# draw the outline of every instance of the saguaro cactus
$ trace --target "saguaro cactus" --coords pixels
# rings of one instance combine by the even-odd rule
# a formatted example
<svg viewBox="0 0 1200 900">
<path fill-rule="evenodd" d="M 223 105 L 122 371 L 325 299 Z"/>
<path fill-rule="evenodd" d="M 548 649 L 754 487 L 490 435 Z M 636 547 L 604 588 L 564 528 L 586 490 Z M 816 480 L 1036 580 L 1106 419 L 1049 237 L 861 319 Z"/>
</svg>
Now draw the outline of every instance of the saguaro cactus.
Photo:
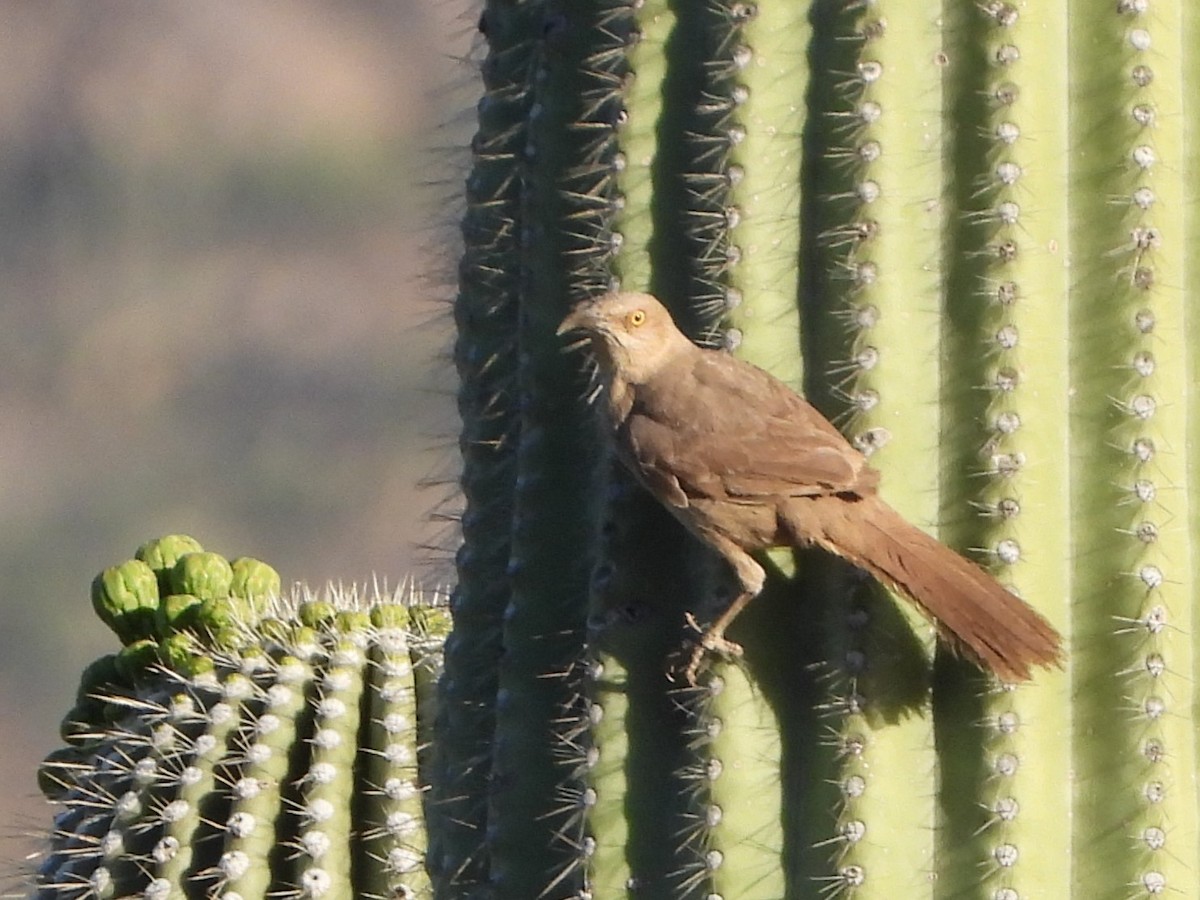
<svg viewBox="0 0 1200 900">
<path fill-rule="evenodd" d="M 1200 77 L 1200 14 L 1180 0 L 1109 0 L 1103 3 L 719 0 L 486 0 L 479 23 L 486 47 L 455 313 L 466 510 L 431 752 L 425 876 L 416 871 L 409 790 L 391 791 L 395 724 L 411 698 L 392 605 L 364 613 L 303 604 L 282 622 L 263 570 L 215 559 L 185 541 L 163 541 L 97 581 L 96 607 L 127 648 L 88 670 L 82 706 L 43 783 L 66 806 L 40 881 L 41 896 L 425 896 L 511 900 L 620 897 L 749 900 L 820 897 L 1122 900 L 1200 894 L 1194 612 L 1200 553 L 1194 504 L 1200 473 L 1189 452 L 1200 428 L 1194 265 L 1198 252 L 1196 119 L 1185 99 Z M 753 360 L 806 392 L 880 468 L 888 501 L 983 565 L 1057 624 L 1068 640 L 1065 668 L 1005 686 L 936 647 L 932 627 L 857 572 L 818 553 L 772 555 L 768 588 L 735 626 L 745 660 L 713 665 L 696 688 L 666 678 L 671 653 L 728 598 L 727 572 L 606 457 L 585 359 L 564 352 L 554 329 L 573 302 L 618 287 L 656 292 L 695 341 Z M 270 787 L 243 796 L 245 778 Z"/>
<path fill-rule="evenodd" d="M 269 566 L 244 558 L 230 563 L 182 535 L 144 544 L 135 559 L 99 574 L 93 587 L 93 604 L 126 645 L 84 672 L 77 706 L 64 720 L 65 747 L 49 756 L 40 775 L 44 792 L 62 807 L 38 874 L 35 896 L 43 898 L 248 898 L 273 896 L 414 898 L 432 896 L 424 864 L 426 832 L 419 764 L 428 744 L 445 627 L 444 609 L 347 591 L 279 597 L 279 577 Z"/>
<path fill-rule="evenodd" d="M 459 844 L 435 862 L 449 896 L 485 889 L 497 896 L 853 897 L 1124 897 L 1198 891 L 1193 689 L 1196 552 L 1188 442 L 1197 428 L 1188 250 L 1195 247 L 1193 118 L 1183 98 L 1195 77 L 1200 18 L 1179 2 L 921 4 L 916 2 L 493 2 L 479 20 L 488 45 L 459 298 L 460 354 L 490 334 L 470 311 L 504 309 L 509 342 L 461 366 L 465 436 L 504 420 L 505 441 L 466 447 L 464 485 L 503 471 L 514 489 L 467 496 L 467 522 L 490 521 L 486 537 L 466 536 L 465 561 L 490 547 L 502 582 L 461 566 L 456 639 L 477 640 L 512 678 L 472 696 L 475 722 L 444 712 L 445 740 L 477 751 L 459 762 L 464 777 L 489 768 L 490 801 L 458 821 Z M 1053 620 L 1068 638 L 1068 665 L 1022 686 L 999 685 L 935 648 L 930 627 L 844 566 L 820 557 L 777 558 L 771 586 L 737 636 L 747 645 L 746 670 L 717 664 L 701 689 L 687 691 L 663 678 L 663 659 L 681 635 L 684 610 L 708 617 L 720 598 L 721 571 L 588 445 L 587 384 L 559 354 L 551 328 L 575 300 L 615 287 L 656 292 L 697 341 L 745 356 L 803 389 L 880 467 L 888 501 L 984 565 Z M 511 727 L 540 730 L 536 768 L 511 768 Z M 483 582 L 494 592 L 488 624 L 472 638 L 465 597 Z M 547 685 L 541 723 L 510 717 L 522 690 Z M 451 659 L 443 687 L 461 690 L 471 673 Z"/>
</svg>

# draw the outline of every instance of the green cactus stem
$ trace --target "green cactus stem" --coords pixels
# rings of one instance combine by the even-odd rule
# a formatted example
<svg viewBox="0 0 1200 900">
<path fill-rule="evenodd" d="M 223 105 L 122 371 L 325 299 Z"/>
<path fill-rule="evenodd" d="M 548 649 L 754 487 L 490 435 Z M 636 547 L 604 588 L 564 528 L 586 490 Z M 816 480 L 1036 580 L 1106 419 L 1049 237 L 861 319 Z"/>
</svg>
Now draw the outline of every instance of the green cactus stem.
<svg viewBox="0 0 1200 900">
<path fill-rule="evenodd" d="M 176 631 L 161 642 L 142 638 L 88 668 L 68 746 L 49 755 L 39 776 L 45 794 L 62 809 L 36 879 L 35 897 L 138 897 L 173 900 L 202 896 L 265 898 L 272 896 L 432 898 L 432 886 L 424 867 L 426 823 L 419 734 L 429 735 L 436 705 L 422 703 L 437 676 L 446 625 L 444 608 L 423 608 L 417 595 L 336 591 L 317 597 L 302 591 L 280 599 L 275 571 L 253 560 L 231 565 L 214 554 L 189 551 L 173 564 L 174 584 L 212 594 L 234 589 L 269 602 L 273 625 L 262 630 L 257 621 L 239 617 L 227 626 L 237 637 L 218 649 L 203 630 Z M 164 665 L 162 648 L 179 642 L 183 667 Z M 417 691 L 414 672 L 422 671 L 425 690 Z"/>
<path fill-rule="evenodd" d="M 571 738 L 592 759 L 571 791 L 589 799 L 579 880 L 555 880 L 564 869 L 542 859 L 544 896 L 591 890 L 596 895 L 938 897 L 1127 897 L 1194 889 L 1196 806 L 1191 688 L 1195 556 L 1187 440 L 1196 434 L 1186 251 L 1193 248 L 1191 121 L 1183 96 L 1195 76 L 1196 14 L 1178 3 L 1115 2 L 1101 10 L 986 1 L 933 10 L 909 0 L 798 4 L 648 0 L 630 5 L 525 3 L 531 61 L 521 96 L 530 98 L 521 154 L 510 173 L 539 215 L 515 221 L 538 245 L 509 259 L 528 273 L 516 288 L 524 338 L 548 326 L 547 285 L 568 300 L 612 287 L 657 292 L 692 339 L 742 355 L 805 391 L 882 472 L 883 496 L 912 520 L 981 564 L 1055 623 L 1068 638 L 1068 667 L 1017 687 L 1001 685 L 937 647 L 932 626 L 850 568 L 816 554 L 772 556 L 769 589 L 733 635 L 747 646 L 746 673 L 719 664 L 693 693 L 660 677 L 686 610 L 706 621 L 722 600 L 722 573 L 616 473 L 600 506 L 569 490 L 542 495 L 516 488 L 517 525 L 558 516 L 565 498 L 580 522 L 599 513 L 604 534 L 574 557 L 603 560 L 586 597 L 553 566 L 521 565 L 523 595 L 586 604 L 590 625 L 576 652 L 589 677 L 590 733 Z M 526 381 L 522 402 L 548 409 L 569 377 Z M 548 458 L 527 456 L 523 473 L 558 487 Z M 738 796 L 772 797 L 738 820 Z M 577 98 L 596 119 L 566 114 L 564 96 Z"/>
</svg>

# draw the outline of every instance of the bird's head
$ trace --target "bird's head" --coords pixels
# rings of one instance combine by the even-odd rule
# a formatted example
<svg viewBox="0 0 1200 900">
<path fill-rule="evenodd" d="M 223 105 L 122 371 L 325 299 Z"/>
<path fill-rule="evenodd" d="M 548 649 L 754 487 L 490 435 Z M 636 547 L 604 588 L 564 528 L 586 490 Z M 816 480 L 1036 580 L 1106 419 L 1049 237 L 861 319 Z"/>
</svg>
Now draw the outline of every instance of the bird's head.
<svg viewBox="0 0 1200 900">
<path fill-rule="evenodd" d="M 564 319 L 557 330 L 557 335 L 580 334 L 590 343 L 597 360 L 610 376 L 618 376 L 628 383 L 635 384 L 643 382 L 654 375 L 678 350 L 694 346 L 676 327 L 667 309 L 653 295 L 642 293 L 614 293 L 578 304 Z"/>
</svg>

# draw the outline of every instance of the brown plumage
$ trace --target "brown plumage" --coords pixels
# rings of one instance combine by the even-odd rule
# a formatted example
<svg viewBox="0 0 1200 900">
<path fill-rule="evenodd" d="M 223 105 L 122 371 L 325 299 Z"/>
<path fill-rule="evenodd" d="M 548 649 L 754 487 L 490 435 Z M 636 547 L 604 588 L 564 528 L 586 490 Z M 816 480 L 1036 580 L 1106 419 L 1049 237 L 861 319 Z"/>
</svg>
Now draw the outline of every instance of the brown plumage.
<svg viewBox="0 0 1200 900">
<path fill-rule="evenodd" d="M 933 620 L 945 639 L 1008 682 L 1029 679 L 1032 667 L 1059 663 L 1061 638 L 1048 622 L 984 571 L 909 523 L 877 496 L 878 473 L 816 409 L 767 372 L 729 355 L 696 347 L 677 329 L 666 309 L 650 294 L 612 294 L 576 307 L 561 324 L 558 333 L 581 332 L 589 339 L 603 380 L 618 457 L 640 482 L 691 531 L 730 562 L 743 591 L 701 637 L 684 674 L 693 681 L 705 650 L 740 651 L 722 636 L 733 618 L 763 587 L 765 572 L 750 554 L 769 547 L 814 545 L 844 558 L 910 599 Z"/>
</svg>

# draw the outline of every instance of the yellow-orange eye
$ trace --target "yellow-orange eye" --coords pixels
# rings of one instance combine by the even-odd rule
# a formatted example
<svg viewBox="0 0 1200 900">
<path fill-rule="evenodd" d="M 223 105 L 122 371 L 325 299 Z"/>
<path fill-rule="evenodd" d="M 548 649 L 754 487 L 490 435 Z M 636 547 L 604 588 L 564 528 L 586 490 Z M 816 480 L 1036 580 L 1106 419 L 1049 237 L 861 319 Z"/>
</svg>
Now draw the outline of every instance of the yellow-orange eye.
<svg viewBox="0 0 1200 900">
<path fill-rule="evenodd" d="M 632 327 L 639 327 L 646 321 L 646 314 L 643 310 L 639 309 L 630 313 L 627 318 L 628 324 Z"/>
</svg>

